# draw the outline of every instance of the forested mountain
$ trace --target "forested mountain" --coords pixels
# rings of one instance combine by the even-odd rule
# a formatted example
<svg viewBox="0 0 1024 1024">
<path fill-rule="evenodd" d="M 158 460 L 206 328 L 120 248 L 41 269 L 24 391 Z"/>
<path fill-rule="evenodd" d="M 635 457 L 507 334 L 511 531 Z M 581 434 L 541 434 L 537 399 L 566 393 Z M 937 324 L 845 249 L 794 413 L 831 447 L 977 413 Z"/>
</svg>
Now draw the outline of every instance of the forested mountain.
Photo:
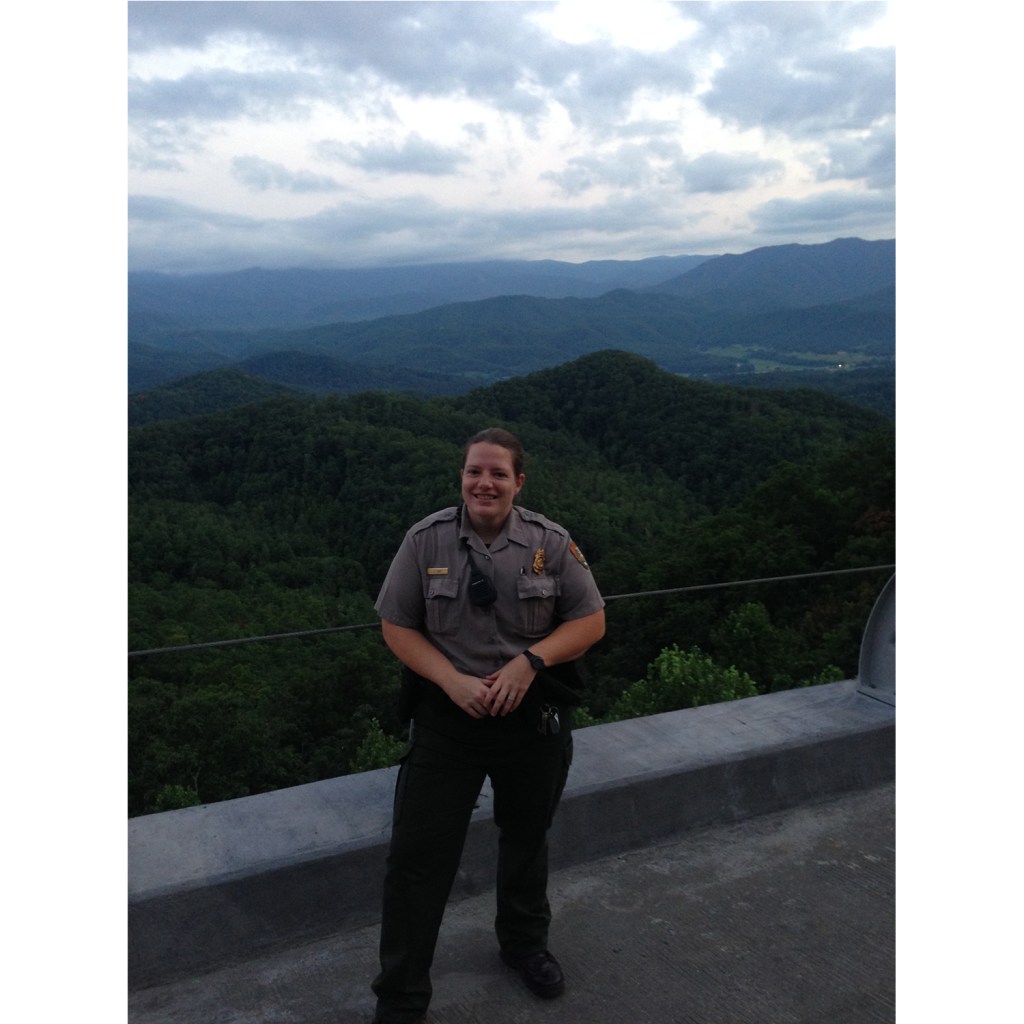
<svg viewBox="0 0 1024 1024">
<path fill-rule="evenodd" d="M 507 297 L 446 306 L 407 317 L 393 317 L 367 323 L 315 328 L 265 342 L 305 351 L 315 351 L 356 363 L 395 365 L 424 370 L 432 367 L 453 374 L 488 375 L 492 380 L 516 376 L 610 347 L 646 356 L 665 369 L 690 376 L 754 370 L 756 359 L 817 365 L 842 359 L 873 362 L 890 361 L 894 353 L 894 292 L 858 302 L 734 315 L 699 313 L 676 296 L 620 291 L 589 300 Z"/>
<path fill-rule="evenodd" d="M 895 421 L 896 415 L 896 389 L 895 366 L 835 371 L 775 371 L 766 373 L 729 375 L 720 380 L 736 387 L 745 387 L 794 390 L 807 389 L 826 392 L 851 403 L 880 413 Z"/>
<path fill-rule="evenodd" d="M 633 353 L 605 351 L 456 396 L 427 398 L 376 391 L 345 397 L 280 396 L 209 415 L 136 427 L 129 433 L 129 644 L 131 651 L 377 623 L 371 603 L 407 526 L 431 511 L 457 501 L 461 445 L 482 425 L 506 425 L 522 437 L 529 455 L 522 501 L 570 527 L 606 596 L 890 563 L 894 557 L 894 442 L 891 421 L 820 392 L 738 388 L 674 376 Z M 302 638 L 133 656 L 129 661 L 130 814 L 223 799 L 337 775 L 373 763 L 373 751 L 399 734 L 394 712 L 399 672 L 374 626 Z M 609 600 L 607 637 L 589 655 L 588 715 L 611 716 L 664 648 L 697 646 L 714 664 L 748 673 L 759 693 L 854 674 L 864 624 L 885 573 Z"/>
<path fill-rule="evenodd" d="M 385 366 L 364 366 L 304 352 L 279 352 L 255 357 L 227 366 L 175 380 L 168 384 L 149 389 L 140 389 L 129 395 L 128 420 L 130 426 L 209 413 L 231 408 L 276 394 L 301 392 L 343 394 L 374 390 L 425 395 L 463 394 L 470 386 L 468 380 L 433 373 Z"/>
<path fill-rule="evenodd" d="M 761 248 L 741 255 L 721 255 L 656 286 L 654 290 L 692 299 L 702 297 L 708 302 L 721 297 L 723 310 L 740 295 L 771 307 L 807 307 L 839 302 L 882 291 L 895 285 L 895 240 L 866 241 L 855 238 L 845 238 L 819 245 L 794 244 Z"/>
<path fill-rule="evenodd" d="M 669 371 L 696 377 L 779 369 L 892 365 L 895 344 L 894 243 L 846 239 L 820 246 L 779 246 L 737 256 L 708 259 L 658 290 L 616 289 L 592 298 L 509 295 L 442 305 L 413 314 L 387 316 L 368 321 L 332 323 L 293 330 L 130 330 L 129 383 L 136 391 L 209 369 L 273 355 L 272 364 L 282 365 L 285 352 L 319 356 L 321 373 L 308 375 L 302 384 L 294 377 L 265 377 L 294 386 L 348 394 L 353 365 L 440 375 L 407 385 L 423 394 L 453 393 L 560 364 L 591 352 L 614 348 L 643 355 Z"/>
<path fill-rule="evenodd" d="M 187 351 L 153 346 L 129 341 L 128 348 L 128 387 L 130 400 L 133 394 L 157 387 L 173 384 L 201 373 L 226 367 L 233 362 L 233 358 L 214 351 L 202 351 L 195 353 Z"/>
<path fill-rule="evenodd" d="M 389 367 L 370 368 L 300 353 L 281 353 L 186 377 L 129 395 L 128 420 L 130 426 L 205 414 L 231 408 L 277 393 L 327 392 L 346 396 L 371 389 L 425 395 L 460 395 L 472 389 L 467 379 L 437 374 L 418 373 Z M 895 366 L 854 369 L 812 369 L 741 374 L 707 375 L 707 379 L 742 387 L 819 390 L 895 419 Z"/>
<path fill-rule="evenodd" d="M 129 396 L 129 426 L 136 426 L 153 422 L 178 419 L 207 414 L 293 392 L 288 387 L 257 378 L 238 369 L 223 368 L 175 381 L 151 392 L 142 392 Z"/>
</svg>

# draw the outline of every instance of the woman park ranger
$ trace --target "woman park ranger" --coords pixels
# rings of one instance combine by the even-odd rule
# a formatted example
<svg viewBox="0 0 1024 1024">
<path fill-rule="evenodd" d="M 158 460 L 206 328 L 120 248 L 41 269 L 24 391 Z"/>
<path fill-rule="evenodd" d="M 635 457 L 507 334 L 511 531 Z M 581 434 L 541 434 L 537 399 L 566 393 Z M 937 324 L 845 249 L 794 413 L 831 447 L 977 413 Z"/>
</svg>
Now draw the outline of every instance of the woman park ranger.
<svg viewBox="0 0 1024 1024">
<path fill-rule="evenodd" d="M 371 986 L 377 997 L 375 1024 L 412 1024 L 423 1019 L 432 994 L 430 970 L 444 910 L 460 859 L 471 814 L 486 776 L 491 780 L 498 837 L 495 932 L 501 957 L 537 996 L 560 996 L 565 984 L 560 966 L 547 948 L 549 924 L 547 834 L 566 781 L 572 755 L 571 722 L 573 696 L 550 670 L 569 666 L 604 635 L 604 603 L 583 555 L 563 527 L 514 503 L 525 481 L 523 447 L 517 438 L 505 430 L 490 428 L 475 435 L 466 445 L 461 473 L 461 504 L 430 515 L 409 529 L 389 569 L 376 603 L 385 642 L 405 668 L 407 711 L 413 721 L 410 746 L 399 770 L 385 883 L 380 945 L 381 970 Z"/>
</svg>

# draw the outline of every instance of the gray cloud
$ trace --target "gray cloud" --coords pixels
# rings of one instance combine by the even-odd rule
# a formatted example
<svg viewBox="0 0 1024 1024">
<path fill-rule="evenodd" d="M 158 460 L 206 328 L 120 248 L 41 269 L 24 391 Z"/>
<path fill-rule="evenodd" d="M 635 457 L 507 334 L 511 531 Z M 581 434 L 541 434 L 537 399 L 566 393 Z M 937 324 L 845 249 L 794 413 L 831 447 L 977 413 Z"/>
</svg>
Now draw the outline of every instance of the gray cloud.
<svg viewBox="0 0 1024 1024">
<path fill-rule="evenodd" d="M 624 50 L 604 42 L 570 45 L 542 33 L 528 17 L 546 4 L 486 2 L 370 3 L 136 3 L 129 6 L 130 45 L 139 54 L 170 45 L 200 47 L 216 40 L 253 40 L 275 52 L 300 54 L 306 71 L 282 76 L 263 73 L 203 75 L 135 85 L 132 107 L 137 116 L 165 115 L 175 109 L 197 117 L 230 117 L 259 105 L 279 103 L 295 106 L 327 94 L 356 101 L 360 94 L 386 83 L 417 96 L 468 96 L 530 122 L 546 113 L 557 102 L 579 127 L 607 128 L 621 115 L 639 88 L 687 90 L 695 84 L 686 50 L 653 55 Z M 195 11 L 195 16 L 174 13 L 168 6 Z M 252 81 L 251 92 L 241 80 Z"/>
<path fill-rule="evenodd" d="M 880 127 L 867 138 L 846 138 L 835 140 L 829 144 L 827 162 L 819 168 L 817 175 L 819 181 L 842 179 L 863 179 L 869 188 L 887 189 L 895 186 L 895 133 L 892 124 Z"/>
<path fill-rule="evenodd" d="M 678 144 L 655 141 L 645 145 L 635 143 L 622 145 L 613 153 L 572 158 L 562 171 L 544 173 L 541 178 L 555 182 L 565 195 L 574 196 L 598 186 L 609 186 L 620 189 L 636 189 L 656 183 L 665 173 L 665 164 L 680 161 L 681 150 Z"/>
<path fill-rule="evenodd" d="M 868 129 L 878 120 L 893 115 L 895 76 L 892 55 L 870 50 L 866 55 L 854 54 L 833 54 L 823 61 L 802 60 L 795 64 L 762 54 L 723 70 L 715 78 L 714 86 L 703 100 L 709 111 L 743 128 L 758 126 L 808 137 L 835 130 Z"/>
<path fill-rule="evenodd" d="M 424 139 L 416 132 L 411 132 L 401 143 L 383 142 L 364 144 L 339 142 L 332 140 L 323 140 L 315 146 L 315 154 L 322 159 L 343 161 L 369 171 L 397 174 L 402 173 L 429 175 L 445 175 L 454 173 L 467 158 L 464 152 L 452 147 L 439 146 Z"/>
<path fill-rule="evenodd" d="M 177 122 L 153 122 L 143 126 L 129 142 L 129 166 L 142 170 L 169 171 L 185 171 L 183 158 L 201 153 L 205 147 L 205 132 L 197 131 L 193 126 Z"/>
<path fill-rule="evenodd" d="M 211 132 L 220 124 L 244 118 L 259 119 L 276 116 L 290 118 L 304 117 L 315 99 L 324 97 L 324 85 L 311 76 L 279 73 L 244 74 L 236 71 L 218 70 L 210 72 L 193 73 L 176 80 L 143 81 L 137 78 L 129 78 L 128 98 L 131 162 L 136 167 L 183 169 L 180 157 L 204 152 Z"/>
<path fill-rule="evenodd" d="M 542 66 L 550 69 L 542 81 L 551 91 L 552 98 L 563 106 L 576 126 L 599 131 L 612 131 L 619 125 L 631 102 L 639 92 L 646 90 L 659 94 L 686 93 L 694 87 L 696 79 L 687 47 L 679 47 L 662 54 L 649 54 L 616 50 L 605 43 L 557 51 Z"/>
<path fill-rule="evenodd" d="M 325 96 L 325 86 L 317 77 L 309 74 L 279 73 L 245 73 L 229 70 L 218 70 L 202 73 L 193 73 L 176 80 L 141 81 L 137 78 L 129 80 L 129 111 L 132 118 L 138 120 L 163 120 L 179 118 L 200 122 L 222 120 L 244 116 L 258 117 L 282 113 L 293 116 L 307 110 L 311 101 Z"/>
<path fill-rule="evenodd" d="M 871 233 L 873 226 L 892 218 L 895 211 L 894 195 L 890 192 L 877 191 L 864 193 L 848 191 L 835 191 L 802 199 L 774 199 L 753 210 L 750 215 L 758 230 L 769 236 L 788 235 L 809 231 L 821 233 L 837 234 L 859 232 Z"/>
<path fill-rule="evenodd" d="M 893 49 L 846 50 L 843 45 L 854 30 L 868 28 L 885 9 L 881 3 L 775 3 L 725 3 L 708 10 L 702 29 L 725 59 L 703 101 L 710 112 L 741 127 L 760 127 L 809 137 L 833 130 L 866 129 L 894 112 L 895 82 L 895 58 Z"/>
<path fill-rule="evenodd" d="M 627 258 L 653 254 L 678 252 L 679 231 L 696 229 L 705 215 L 666 208 L 656 195 L 641 193 L 580 207 L 557 204 L 534 208 L 492 207 L 483 212 L 472 207 L 443 205 L 423 196 L 400 196 L 369 205 L 347 199 L 312 216 L 294 219 L 250 217 L 223 213 L 156 197 L 133 197 L 129 204 L 130 269 L 157 269 L 172 272 L 238 269 L 243 266 L 283 267 L 294 266 L 393 264 L 496 258 L 536 258 L 536 238 L 543 237 L 552 248 L 571 246 L 586 252 L 576 258 Z"/>
<path fill-rule="evenodd" d="M 480 97 L 511 111 L 536 114 L 544 106 L 527 90 L 529 56 L 541 57 L 553 44 L 526 19 L 532 4 L 506 3 L 371 3 L 353 2 L 329 3 L 211 3 L 136 3 L 129 5 L 129 41 L 131 49 L 142 53 L 168 46 L 200 47 L 216 39 L 249 39 L 273 50 L 300 55 L 305 65 L 325 75 L 332 70 L 352 82 L 389 82 L 416 95 L 444 95 L 459 93 Z"/>
<path fill-rule="evenodd" d="M 334 179 L 328 176 L 314 174 L 307 171 L 293 171 L 276 162 L 269 161 L 255 156 L 248 155 L 233 158 L 231 166 L 233 175 L 243 184 L 255 190 L 277 190 L 295 193 L 328 192 L 338 191 L 342 186 Z"/>
<path fill-rule="evenodd" d="M 164 198 L 148 196 L 131 196 L 128 203 L 129 269 L 158 269 L 170 272 L 222 271 L 257 265 L 286 266 L 304 262 L 303 249 L 295 248 L 290 252 L 284 240 L 267 232 L 265 223 L 253 218 L 210 211 Z"/>
<path fill-rule="evenodd" d="M 331 90 L 354 91 L 372 82 L 388 82 L 415 95 L 468 95 L 493 104 L 501 110 L 529 118 L 542 112 L 552 100 L 561 103 L 579 125 L 599 125 L 616 117 L 639 89 L 685 92 L 694 87 L 696 70 L 709 46 L 724 53 L 727 61 L 704 100 L 712 112 L 741 124 L 812 125 L 831 115 L 871 119 L 892 106 L 893 59 L 890 51 L 841 52 L 838 44 L 850 31 L 870 24 L 882 10 L 882 4 L 841 2 L 685 4 L 685 13 L 701 22 L 697 38 L 662 53 L 638 53 L 602 42 L 570 45 L 541 33 L 529 16 L 545 4 L 488 2 L 320 3 L 130 3 L 129 38 L 131 50 L 142 53 L 166 46 L 200 47 L 216 39 L 251 40 L 275 52 L 297 55 L 307 70 L 289 75 L 218 75 L 138 86 L 135 107 L 144 114 L 193 104 L 192 116 L 226 116 L 259 103 L 290 102 L 324 94 L 319 81 L 328 76 Z M 551 100 L 542 99 L 537 91 L 549 91 Z"/>
<path fill-rule="evenodd" d="M 484 216 L 472 208 L 443 206 L 423 196 L 401 196 L 369 206 L 353 201 L 341 202 L 313 216 L 291 220 L 225 214 L 166 199 L 134 196 L 129 204 L 130 269 L 148 268 L 176 272 L 191 272 L 203 269 L 228 270 L 241 266 L 348 265 L 429 262 L 462 258 L 476 259 L 525 255 L 522 241 L 541 234 L 558 240 L 593 236 L 596 243 L 606 232 L 645 232 L 658 225 L 664 214 L 652 200 L 642 198 L 581 208 L 555 206 L 538 209 L 494 208 Z M 248 260 L 239 263 L 239 253 L 248 253 Z"/>
<path fill-rule="evenodd" d="M 712 48 L 723 56 L 727 64 L 733 64 L 759 54 L 814 60 L 826 55 L 842 52 L 845 44 L 855 31 L 871 28 L 886 11 L 886 4 L 878 2 L 836 2 L 832 0 L 806 0 L 796 3 L 774 0 L 750 0 L 740 3 L 735 2 L 687 5 L 700 10 L 696 17 L 700 32 L 694 43 Z"/>
<path fill-rule="evenodd" d="M 885 4 L 848 2 L 688 3 L 676 6 L 694 28 L 687 40 L 656 51 L 632 48 L 606 38 L 571 44 L 547 32 L 533 17 L 548 4 L 489 2 L 362 3 L 137 2 L 129 4 L 129 157 L 135 193 L 129 225 L 131 264 L 159 266 L 386 262 L 495 256 L 581 258 L 730 249 L 860 232 L 866 237 L 893 237 L 894 135 L 894 50 L 848 48 L 849 38 L 884 14 Z M 254 216 L 225 215 L 215 208 L 232 179 L 248 188 Z M 196 195 L 214 209 L 162 199 L 169 171 L 179 198 L 197 174 Z M 767 184 L 788 195 L 754 207 L 753 190 Z M 290 194 L 289 216 L 276 213 L 275 195 Z M 714 119 L 713 129 L 693 131 L 703 109 Z M 485 206 L 451 200 L 461 194 L 489 197 Z M 287 150 L 273 133 L 288 125 Z M 464 142 L 452 143 L 452 125 Z"/>
<path fill-rule="evenodd" d="M 683 172 L 687 189 L 690 193 L 710 193 L 717 194 L 743 190 L 761 181 L 777 179 L 781 175 L 783 165 L 780 161 L 763 159 L 755 154 L 728 154 L 708 152 L 686 162 Z"/>
</svg>

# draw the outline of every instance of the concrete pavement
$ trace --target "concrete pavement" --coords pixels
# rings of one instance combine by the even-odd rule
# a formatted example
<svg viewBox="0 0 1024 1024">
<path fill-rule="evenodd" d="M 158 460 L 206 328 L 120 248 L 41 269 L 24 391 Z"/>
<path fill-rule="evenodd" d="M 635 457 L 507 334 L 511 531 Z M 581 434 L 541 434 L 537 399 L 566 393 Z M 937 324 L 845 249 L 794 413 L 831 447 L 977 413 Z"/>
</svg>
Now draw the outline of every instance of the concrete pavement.
<svg viewBox="0 0 1024 1024">
<path fill-rule="evenodd" d="M 448 908 L 436 959 L 429 1024 L 759 1024 L 886 1024 L 895 1020 L 894 939 L 895 834 L 893 782 L 885 782 L 734 822 L 696 827 L 672 839 L 555 870 L 549 887 L 553 909 L 552 948 L 566 970 L 567 992 L 551 1003 L 536 999 L 498 959 L 492 931 L 493 892 L 463 895 Z M 374 1007 L 368 985 L 376 970 L 377 925 L 363 925 L 215 970 L 132 991 L 128 1004 L 130 1024 L 369 1024 Z"/>
</svg>

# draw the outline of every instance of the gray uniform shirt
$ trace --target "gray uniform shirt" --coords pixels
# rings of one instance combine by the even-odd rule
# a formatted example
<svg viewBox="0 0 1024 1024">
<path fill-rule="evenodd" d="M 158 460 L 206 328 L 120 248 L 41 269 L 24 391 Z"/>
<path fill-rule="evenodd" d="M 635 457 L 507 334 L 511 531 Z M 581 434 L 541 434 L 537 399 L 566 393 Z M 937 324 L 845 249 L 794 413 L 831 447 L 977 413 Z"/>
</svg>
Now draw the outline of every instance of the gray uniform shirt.
<svg viewBox="0 0 1024 1024">
<path fill-rule="evenodd" d="M 564 528 L 539 514 L 514 505 L 502 532 L 489 547 L 484 545 L 457 507 L 446 508 L 420 521 L 408 531 L 392 563 L 374 606 L 381 618 L 400 626 L 420 630 L 445 654 L 459 671 L 483 678 L 553 631 L 560 622 L 584 617 L 603 608 L 605 604 L 583 556 Z M 471 548 L 477 568 L 491 580 L 498 594 L 495 603 L 484 609 L 469 602 L 470 557 L 466 547 Z"/>
</svg>

